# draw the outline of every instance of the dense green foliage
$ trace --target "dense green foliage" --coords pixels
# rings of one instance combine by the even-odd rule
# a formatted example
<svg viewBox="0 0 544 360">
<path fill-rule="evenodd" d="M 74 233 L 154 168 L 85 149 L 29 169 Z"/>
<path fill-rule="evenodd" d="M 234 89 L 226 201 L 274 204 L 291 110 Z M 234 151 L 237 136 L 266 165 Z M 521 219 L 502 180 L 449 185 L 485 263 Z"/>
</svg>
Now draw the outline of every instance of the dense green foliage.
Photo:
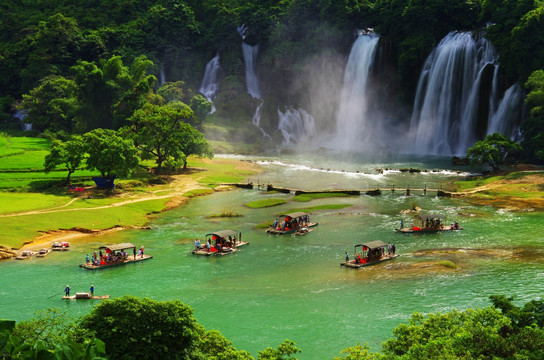
<svg viewBox="0 0 544 360">
<path fill-rule="evenodd" d="M 526 157 L 532 161 L 544 163 L 544 70 L 537 70 L 531 74 L 525 85 L 529 92 L 526 99 L 526 103 L 530 110 L 530 117 L 524 121 L 521 128 L 524 138 L 522 144 Z"/>
<path fill-rule="evenodd" d="M 81 164 L 83 160 L 85 152 L 85 145 L 82 138 L 79 136 L 75 135 L 69 140 L 65 142 L 57 140 L 51 144 L 49 153 L 45 158 L 44 168 L 46 173 L 50 172 L 60 165 L 64 165 L 68 173 L 65 184 L 70 184 L 70 177 L 78 168 Z"/>
<path fill-rule="evenodd" d="M 489 165 L 493 171 L 498 171 L 500 166 L 505 160 L 508 155 L 512 156 L 521 150 L 521 146 L 517 143 L 498 133 L 490 134 L 483 140 L 475 142 L 477 143 L 467 150 L 467 156 L 472 164 L 479 164 L 483 163 Z"/>
<path fill-rule="evenodd" d="M 104 302 L 94 308 L 89 315 L 82 318 L 80 325 L 82 329 L 90 330 L 98 339 L 104 339 L 109 354 L 116 359 L 132 359 L 136 358 L 157 359 L 192 359 L 198 348 L 198 342 L 203 330 L 193 317 L 191 308 L 178 301 L 157 302 L 146 298 L 142 299 L 127 296 L 122 298 Z"/>
<path fill-rule="evenodd" d="M 83 135 L 83 140 L 85 144 L 85 151 L 88 155 L 86 161 L 88 169 L 99 171 L 103 179 L 111 179 L 113 175 L 124 175 L 133 171 L 139 164 L 139 159 L 137 155 L 137 150 L 131 140 L 120 137 L 115 131 L 108 129 L 96 129 Z"/>
<path fill-rule="evenodd" d="M 292 0 L 270 1 L 214 0 L 104 1 L 81 4 L 72 0 L 21 1 L 8 1 L 0 8 L 0 119 L 5 119 L 17 108 L 26 111 L 35 129 L 81 133 L 98 128 L 116 129 L 128 125 L 128 119 L 146 104 L 162 105 L 172 101 L 181 101 L 190 106 L 195 115 L 190 124 L 201 132 L 211 105 L 197 93 L 206 62 L 216 54 L 221 56 L 221 90 L 217 98 L 217 112 L 210 118 L 226 130 L 212 131 L 217 140 L 229 141 L 234 134 L 242 141 L 258 143 L 260 132 L 242 126 L 253 114 L 256 106 L 244 88 L 244 64 L 240 49 L 241 42 L 259 46 L 258 70 L 267 102 L 263 109 L 263 128 L 274 136 L 280 136 L 275 122 L 278 106 L 309 102 L 307 90 L 311 85 L 312 71 L 328 71 L 327 62 L 337 64 L 344 61 L 356 29 L 373 28 L 381 35 L 380 46 L 392 70 L 387 81 L 397 105 L 411 106 L 418 76 L 425 58 L 447 33 L 454 30 L 472 30 L 490 39 L 500 54 L 500 81 L 505 87 L 515 82 L 524 83 L 536 71 L 544 68 L 544 6 L 541 0 L 343 0 L 338 1 Z M 540 161 L 534 143 L 524 142 L 527 159 Z M 543 132 L 530 124 L 524 135 L 533 139 Z M 157 79 L 165 79 L 171 83 L 158 83 Z M 333 97 L 336 89 L 331 87 L 329 96 Z M 323 111 L 333 111 L 332 106 Z"/>
<path fill-rule="evenodd" d="M 15 325 L 10 321 L 0 321 L 0 356 L 5 359 L 25 359 L 29 358 L 50 359 L 97 359 L 101 358 L 132 359 L 136 358 L 167 359 L 254 360 L 248 352 L 237 350 L 218 330 L 206 330 L 194 319 L 191 308 L 177 300 L 163 302 L 126 296 L 112 300 L 106 300 L 98 305 L 87 315 L 74 322 L 65 315 L 54 309 L 39 313 L 36 318 Z M 408 323 L 398 325 L 393 331 L 393 337 L 382 343 L 382 353 L 369 352 L 369 346 L 357 344 L 344 350 L 334 360 L 455 359 L 541 359 L 544 355 L 544 301 L 540 299 L 531 301 L 520 307 L 513 304 L 514 299 L 499 295 L 490 296 L 493 307 L 424 315 L 414 312 Z M 258 352 L 258 360 L 296 360 L 296 354 L 303 352 L 293 341 L 286 340 L 276 348 L 269 347 Z"/>
</svg>

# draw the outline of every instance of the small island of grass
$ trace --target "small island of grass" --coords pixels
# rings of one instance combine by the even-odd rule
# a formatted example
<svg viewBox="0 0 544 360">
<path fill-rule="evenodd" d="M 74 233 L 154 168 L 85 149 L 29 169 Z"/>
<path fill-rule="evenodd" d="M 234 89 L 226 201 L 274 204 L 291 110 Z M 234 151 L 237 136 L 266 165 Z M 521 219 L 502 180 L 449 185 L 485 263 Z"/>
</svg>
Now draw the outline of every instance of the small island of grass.
<svg viewBox="0 0 544 360">
<path fill-rule="evenodd" d="M 253 209 L 269 207 L 280 205 L 287 203 L 286 199 L 271 198 L 270 199 L 266 199 L 258 200 L 248 203 L 244 204 L 246 206 Z"/>
</svg>

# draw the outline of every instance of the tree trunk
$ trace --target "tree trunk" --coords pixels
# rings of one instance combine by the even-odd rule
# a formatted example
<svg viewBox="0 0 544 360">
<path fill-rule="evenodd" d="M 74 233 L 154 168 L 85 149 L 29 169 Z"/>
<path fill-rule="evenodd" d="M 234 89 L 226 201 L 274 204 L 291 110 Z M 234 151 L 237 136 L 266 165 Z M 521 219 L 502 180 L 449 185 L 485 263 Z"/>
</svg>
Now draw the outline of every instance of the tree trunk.
<svg viewBox="0 0 544 360">
<path fill-rule="evenodd" d="M 70 184 L 70 180 L 71 174 L 74 172 L 69 170 L 68 173 L 65 183 L 65 185 L 69 185 Z"/>
</svg>

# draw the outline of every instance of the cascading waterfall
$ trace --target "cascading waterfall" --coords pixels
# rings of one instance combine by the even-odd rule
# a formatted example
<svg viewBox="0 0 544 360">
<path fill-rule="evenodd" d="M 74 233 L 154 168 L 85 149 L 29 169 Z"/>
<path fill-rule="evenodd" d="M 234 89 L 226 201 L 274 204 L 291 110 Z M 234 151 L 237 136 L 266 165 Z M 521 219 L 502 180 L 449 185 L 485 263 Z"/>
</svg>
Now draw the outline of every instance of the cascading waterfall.
<svg viewBox="0 0 544 360">
<path fill-rule="evenodd" d="M 313 117 L 303 109 L 296 109 L 291 107 L 286 109 L 284 113 L 278 108 L 277 112 L 279 117 L 278 128 L 281 132 L 284 139 L 282 144 L 286 146 L 291 145 L 297 142 L 303 142 L 316 135 L 317 131 L 315 121 Z"/>
<path fill-rule="evenodd" d="M 212 109 L 210 113 L 214 113 L 216 109 L 213 103 L 217 93 L 219 85 L 219 79 L 218 77 L 220 69 L 219 54 L 218 54 L 208 62 L 205 69 L 205 73 L 200 87 L 199 92 L 205 96 L 208 101 L 212 102 Z"/>
<path fill-rule="evenodd" d="M 373 126 L 369 122 L 367 107 L 367 103 L 368 99 L 366 94 L 369 74 L 379 39 L 379 37 L 373 34 L 364 33 L 360 35 L 354 43 L 351 50 L 345 70 L 343 86 L 336 123 L 336 136 L 333 141 L 334 148 L 342 150 L 351 150 L 364 148 L 365 142 L 372 136 L 372 132 L 368 130 Z"/>
<path fill-rule="evenodd" d="M 247 91 L 253 98 L 262 99 L 259 87 L 259 83 L 258 78 L 255 72 L 255 67 L 257 54 L 259 49 L 258 45 L 252 46 L 243 42 L 242 45 L 244 62 L 245 64 L 245 72 Z"/>
<path fill-rule="evenodd" d="M 418 84 L 410 126 L 411 133 L 415 140 L 413 151 L 417 153 L 443 155 L 463 155 L 470 146 L 476 141 L 479 122 L 488 121 L 488 132 L 492 129 L 499 129 L 499 123 L 510 122 L 510 119 L 504 119 L 505 111 L 497 109 L 496 101 L 497 95 L 498 54 L 492 45 L 481 36 L 477 41 L 471 32 L 450 32 L 431 53 L 425 63 Z"/>
<path fill-rule="evenodd" d="M 159 86 L 163 85 L 166 81 L 166 76 L 164 68 L 161 68 L 159 72 Z"/>
<path fill-rule="evenodd" d="M 259 104 L 257 107 L 252 119 L 253 124 L 259 128 L 263 134 L 263 137 L 271 138 L 260 126 L 260 122 L 261 116 L 260 112 L 264 101 L 262 98 L 259 87 L 259 82 L 255 70 L 256 60 L 259 48 L 257 45 L 252 46 L 244 42 L 242 42 L 243 57 L 245 66 L 245 72 L 247 91 L 253 98 L 259 100 Z M 236 29 L 244 41 L 247 35 L 247 28 L 244 24 Z"/>
<path fill-rule="evenodd" d="M 513 121 L 509 121 L 517 118 L 521 109 L 523 100 L 522 91 L 521 87 L 516 83 L 506 90 L 503 97 L 497 107 L 495 111 L 491 112 L 488 124 L 487 134 L 492 134 L 496 132 L 500 133 L 512 139 L 518 138 L 518 128 Z"/>
</svg>

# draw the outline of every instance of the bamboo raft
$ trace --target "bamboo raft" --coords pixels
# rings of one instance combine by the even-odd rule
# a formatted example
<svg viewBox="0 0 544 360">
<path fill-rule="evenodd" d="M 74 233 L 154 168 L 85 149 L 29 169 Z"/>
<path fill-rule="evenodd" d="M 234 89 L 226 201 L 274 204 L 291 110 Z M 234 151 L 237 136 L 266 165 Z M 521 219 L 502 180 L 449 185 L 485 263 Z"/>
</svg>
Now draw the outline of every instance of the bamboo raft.
<svg viewBox="0 0 544 360">
<path fill-rule="evenodd" d="M 415 229 L 410 227 L 399 229 L 400 228 L 394 229 L 398 232 L 403 233 L 434 233 L 438 232 L 451 231 L 461 230 L 464 228 L 460 227 L 456 227 L 454 228 L 450 225 L 443 225 L 438 228 L 425 228 Z"/>
<path fill-rule="evenodd" d="M 222 251 L 208 251 L 206 247 L 202 247 L 197 250 L 196 249 L 191 252 L 196 255 L 209 256 L 221 256 L 230 254 L 234 252 L 239 251 L 239 247 L 241 247 L 249 244 L 249 242 L 240 242 L 238 243 L 232 247 L 225 247 L 220 250 Z"/>
<path fill-rule="evenodd" d="M 113 262 L 97 265 L 91 264 L 93 263 L 80 264 L 80 267 L 90 270 L 100 269 L 113 267 L 127 264 L 132 263 L 148 260 L 153 258 L 153 256 L 147 255 L 144 254 L 143 256 L 135 255 L 137 256 L 129 255 L 126 259 L 119 261 Z"/>
<path fill-rule="evenodd" d="M 401 255 L 395 254 L 393 255 L 386 255 L 382 256 L 379 260 L 375 260 L 371 261 L 358 263 L 357 264 L 355 260 L 351 260 L 348 262 L 342 262 L 340 265 L 342 266 L 359 269 L 360 268 L 373 265 L 387 261 L 395 259 Z"/>
<path fill-rule="evenodd" d="M 93 296 L 89 293 L 77 293 L 76 295 L 68 296 L 63 296 L 62 299 L 74 300 L 87 299 L 87 300 L 92 299 L 109 299 L 110 295 Z"/>
</svg>

